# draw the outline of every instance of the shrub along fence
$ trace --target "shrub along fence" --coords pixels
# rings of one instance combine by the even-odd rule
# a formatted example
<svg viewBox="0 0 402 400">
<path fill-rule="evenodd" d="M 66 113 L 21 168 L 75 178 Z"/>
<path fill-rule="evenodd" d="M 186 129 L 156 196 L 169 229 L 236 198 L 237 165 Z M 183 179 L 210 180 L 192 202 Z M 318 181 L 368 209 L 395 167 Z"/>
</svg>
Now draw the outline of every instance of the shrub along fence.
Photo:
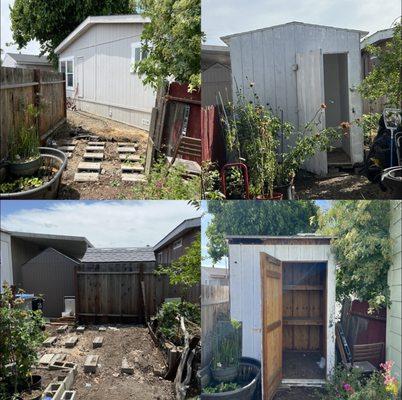
<svg viewBox="0 0 402 400">
<path fill-rule="evenodd" d="M 208 285 L 202 285 L 201 292 L 201 315 L 202 337 L 202 368 L 208 366 L 212 358 L 212 342 L 214 331 L 215 333 L 218 321 L 230 319 L 229 287 L 229 286 Z"/>
<path fill-rule="evenodd" d="M 66 106 L 65 81 L 64 74 L 56 72 L 43 70 L 1 67 L 0 90 L 1 118 L 1 160 L 5 159 L 8 154 L 8 144 L 10 135 L 18 135 L 20 129 L 36 123 L 42 141 L 66 120 Z M 38 117 L 36 121 L 31 121 L 26 109 L 31 103 L 39 109 Z"/>
<path fill-rule="evenodd" d="M 87 323 L 110 323 L 114 322 L 133 323 L 145 322 L 145 318 L 156 314 L 158 308 L 166 298 L 178 298 L 198 304 L 200 300 L 200 289 L 199 285 L 186 290 L 177 286 L 170 286 L 168 276 L 154 274 L 155 262 L 109 263 L 103 264 L 85 263 L 76 268 L 76 315 L 80 322 Z"/>
</svg>

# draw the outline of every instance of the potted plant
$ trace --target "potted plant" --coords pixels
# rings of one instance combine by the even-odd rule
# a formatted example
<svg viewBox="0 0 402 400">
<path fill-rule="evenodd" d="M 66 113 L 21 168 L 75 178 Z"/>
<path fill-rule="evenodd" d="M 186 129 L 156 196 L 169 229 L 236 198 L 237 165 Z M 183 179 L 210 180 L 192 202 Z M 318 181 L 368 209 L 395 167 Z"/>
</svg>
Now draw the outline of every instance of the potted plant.
<svg viewBox="0 0 402 400">
<path fill-rule="evenodd" d="M 17 135 L 10 135 L 9 142 L 9 172 L 18 177 L 25 176 L 31 176 L 37 172 L 41 165 L 41 157 L 39 149 L 40 144 L 40 140 L 36 123 L 39 111 L 34 105 L 30 104 L 27 108 L 27 114 L 30 119 L 34 121 L 32 125 L 28 126 L 22 126 Z"/>
<path fill-rule="evenodd" d="M 15 395 L 26 389 L 33 389 L 40 388 L 41 384 L 41 377 L 38 375 L 32 375 L 31 370 L 32 366 L 37 362 L 37 351 L 44 339 L 43 329 L 44 321 L 40 310 L 37 311 L 27 310 L 22 307 L 24 300 L 15 296 L 8 284 L 4 284 L 0 299 L 0 328 L 2 339 L 0 342 L 0 376 L 4 377 L 2 384 L 2 391 L 6 391 L 8 395 Z"/>
<path fill-rule="evenodd" d="M 214 335 L 213 346 L 213 355 L 211 363 L 211 373 L 214 380 L 218 382 L 232 382 L 236 380 L 238 373 L 239 362 L 241 357 L 241 338 L 240 323 L 236 321 L 219 321 L 216 332 Z"/>
</svg>

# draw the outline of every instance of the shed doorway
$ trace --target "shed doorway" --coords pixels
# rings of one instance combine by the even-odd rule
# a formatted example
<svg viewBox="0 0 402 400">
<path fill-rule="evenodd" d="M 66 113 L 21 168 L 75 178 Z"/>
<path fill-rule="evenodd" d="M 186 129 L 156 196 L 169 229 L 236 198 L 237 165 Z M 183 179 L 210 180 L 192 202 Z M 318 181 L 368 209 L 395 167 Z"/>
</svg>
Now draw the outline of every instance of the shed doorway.
<svg viewBox="0 0 402 400">
<path fill-rule="evenodd" d="M 343 122 L 349 122 L 348 66 L 348 53 L 337 53 L 335 54 L 323 54 L 324 90 L 324 95 L 326 107 L 325 120 L 326 128 L 337 127 Z M 332 150 L 327 153 L 329 166 L 339 166 L 351 164 L 350 135 L 345 135 L 340 139 L 331 143 Z"/>
<path fill-rule="evenodd" d="M 260 253 L 261 280 L 263 341 L 263 386 L 264 400 L 271 400 L 281 382 L 291 382 L 301 384 L 316 383 L 325 379 L 326 375 L 326 330 L 327 324 L 326 311 L 326 296 L 327 262 L 283 262 L 265 253 Z"/>
</svg>

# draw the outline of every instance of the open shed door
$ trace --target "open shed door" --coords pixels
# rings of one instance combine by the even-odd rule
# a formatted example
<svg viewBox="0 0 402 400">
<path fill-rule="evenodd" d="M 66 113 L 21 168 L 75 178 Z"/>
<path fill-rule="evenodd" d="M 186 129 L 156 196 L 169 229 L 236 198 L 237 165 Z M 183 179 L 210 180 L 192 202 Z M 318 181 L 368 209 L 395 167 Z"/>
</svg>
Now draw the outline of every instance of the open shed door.
<svg viewBox="0 0 402 400">
<path fill-rule="evenodd" d="M 306 124 L 312 120 L 321 106 L 325 102 L 324 81 L 324 71 L 322 50 L 319 50 L 306 53 L 296 53 L 297 73 L 297 94 L 298 108 L 299 130 L 303 131 Z M 319 152 L 305 163 L 305 168 L 309 171 L 319 175 L 325 175 L 328 173 L 327 158 L 327 152 Z M 319 130 L 325 128 L 325 114 L 322 114 L 321 120 L 316 129 Z"/>
<path fill-rule="evenodd" d="M 262 324 L 263 330 L 262 334 L 263 346 L 263 400 L 271 400 L 281 382 L 282 376 L 282 263 L 277 259 L 265 253 L 260 253 L 260 262 L 262 289 L 261 293 L 262 295 Z"/>
</svg>

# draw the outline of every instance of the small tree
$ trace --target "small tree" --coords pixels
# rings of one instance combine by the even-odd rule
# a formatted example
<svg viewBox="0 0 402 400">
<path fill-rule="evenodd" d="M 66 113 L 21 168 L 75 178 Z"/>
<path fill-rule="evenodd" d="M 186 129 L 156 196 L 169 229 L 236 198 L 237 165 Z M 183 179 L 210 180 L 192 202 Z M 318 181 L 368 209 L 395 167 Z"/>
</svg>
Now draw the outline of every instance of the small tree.
<svg viewBox="0 0 402 400">
<path fill-rule="evenodd" d="M 199 285 L 201 278 L 201 238 L 199 233 L 193 243 L 186 249 L 183 255 L 169 265 L 162 265 L 158 267 L 158 274 L 165 274 L 169 276 L 169 281 L 171 285 L 179 285 L 186 290 L 196 285 Z"/>
<path fill-rule="evenodd" d="M 31 366 L 37 362 L 37 351 L 44 339 L 44 335 L 42 329 L 44 322 L 41 310 L 35 311 L 26 310 L 20 307 L 23 300 L 15 297 L 7 284 L 4 284 L 0 299 L 0 330 L 1 334 L 0 347 L 0 377 L 7 377 L 11 371 L 13 376 L 14 393 L 18 392 L 18 385 L 27 381 L 31 374 Z M 11 365 L 12 371 L 9 370 L 5 365 Z"/>
<path fill-rule="evenodd" d="M 394 29 L 394 34 L 392 40 L 383 47 L 369 46 L 366 49 L 371 55 L 377 58 L 377 62 L 374 68 L 364 80 L 359 87 L 360 92 L 364 98 L 374 101 L 385 95 L 391 105 L 400 105 L 402 109 L 402 31 L 401 24 L 397 23 Z"/>
<path fill-rule="evenodd" d="M 138 4 L 142 15 L 150 18 L 150 23 L 145 25 L 142 35 L 142 50 L 148 56 L 135 65 L 135 70 L 142 78 L 144 84 L 148 84 L 155 88 L 161 87 L 170 77 L 174 78 L 177 82 L 189 84 L 190 90 L 199 88 L 201 82 L 200 75 L 201 28 L 201 0 L 139 0 Z"/>
<path fill-rule="evenodd" d="M 368 301 L 371 308 L 376 309 L 390 304 L 390 297 L 387 276 L 391 261 L 391 241 L 389 236 L 390 218 L 390 201 L 334 201 L 331 208 L 320 217 L 320 229 L 322 233 L 333 235 L 332 248 L 337 262 L 336 293 L 338 301 L 354 296 L 363 301 Z"/>
</svg>

